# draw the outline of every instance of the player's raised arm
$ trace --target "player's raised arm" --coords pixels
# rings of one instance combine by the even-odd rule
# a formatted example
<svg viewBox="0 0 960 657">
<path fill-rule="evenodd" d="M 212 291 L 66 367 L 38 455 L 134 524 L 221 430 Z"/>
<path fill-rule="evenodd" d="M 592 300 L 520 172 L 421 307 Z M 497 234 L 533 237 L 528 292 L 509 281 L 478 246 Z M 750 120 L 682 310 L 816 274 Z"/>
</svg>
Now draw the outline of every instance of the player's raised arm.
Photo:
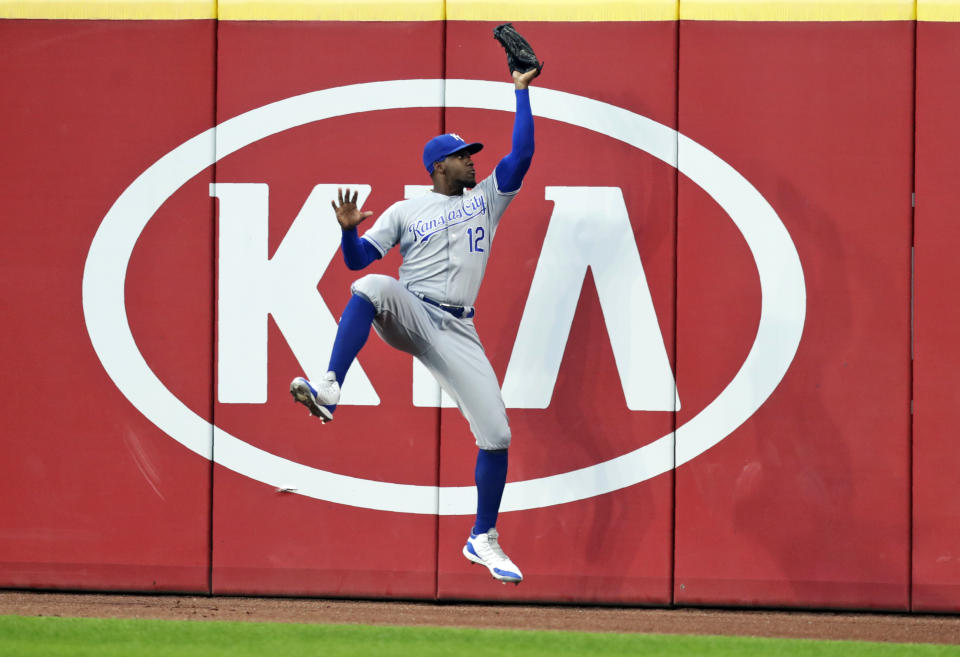
<svg viewBox="0 0 960 657">
<path fill-rule="evenodd" d="M 540 74 L 540 69 L 534 68 L 523 73 L 516 71 L 512 71 L 512 75 L 515 85 L 515 89 L 520 90 L 524 90 L 528 88 L 532 80 Z"/>
<path fill-rule="evenodd" d="M 512 193 L 520 188 L 523 178 L 530 166 L 534 152 L 534 127 L 528 89 L 530 82 L 539 74 L 540 70 L 535 68 L 523 73 L 516 71 L 512 72 L 515 85 L 516 109 L 511 152 L 500 161 L 495 171 L 498 190 L 504 193 Z"/>
<path fill-rule="evenodd" d="M 370 211 L 360 211 L 356 204 L 358 192 L 354 192 L 351 199 L 351 193 L 349 187 L 344 195 L 343 189 L 338 189 L 338 201 L 331 202 L 336 218 L 342 229 L 341 249 L 346 263 L 349 269 L 354 270 L 362 269 L 381 256 L 380 252 L 367 241 L 359 238 L 357 227 L 362 221 L 373 215 Z"/>
<path fill-rule="evenodd" d="M 373 215 L 373 212 L 367 211 L 361 212 L 358 208 L 356 203 L 358 196 L 358 192 L 354 192 L 351 199 L 351 191 L 348 187 L 344 196 L 344 190 L 338 188 L 338 201 L 330 201 L 336 215 L 337 220 L 343 230 L 355 229 L 363 220 Z"/>
</svg>

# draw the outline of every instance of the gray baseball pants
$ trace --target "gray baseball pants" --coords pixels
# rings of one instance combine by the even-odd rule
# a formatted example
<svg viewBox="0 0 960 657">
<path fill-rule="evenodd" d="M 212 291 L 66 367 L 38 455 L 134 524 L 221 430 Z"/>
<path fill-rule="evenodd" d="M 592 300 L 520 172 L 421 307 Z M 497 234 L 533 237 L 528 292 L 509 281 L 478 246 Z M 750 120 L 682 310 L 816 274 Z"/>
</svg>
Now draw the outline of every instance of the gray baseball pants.
<svg viewBox="0 0 960 657">
<path fill-rule="evenodd" d="M 423 301 L 390 276 L 370 274 L 354 282 L 351 291 L 369 301 L 377 311 L 373 325 L 379 335 L 388 345 L 415 356 L 426 366 L 449 396 L 453 399 L 468 422 L 478 447 L 485 450 L 505 449 L 510 445 L 511 435 L 500 387 L 477 334 L 472 318 L 458 318 L 446 311 Z"/>
</svg>

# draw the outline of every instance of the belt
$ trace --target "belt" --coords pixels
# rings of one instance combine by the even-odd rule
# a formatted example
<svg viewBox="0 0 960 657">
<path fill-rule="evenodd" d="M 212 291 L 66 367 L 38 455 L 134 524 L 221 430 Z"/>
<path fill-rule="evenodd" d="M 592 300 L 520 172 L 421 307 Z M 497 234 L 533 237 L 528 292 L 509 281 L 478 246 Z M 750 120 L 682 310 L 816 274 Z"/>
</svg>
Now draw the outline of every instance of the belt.
<svg viewBox="0 0 960 657">
<path fill-rule="evenodd" d="M 445 304 L 439 302 L 419 293 L 415 293 L 422 301 L 439 308 L 449 313 L 458 318 L 472 318 L 475 313 L 475 309 L 471 306 L 457 306 Z"/>
</svg>

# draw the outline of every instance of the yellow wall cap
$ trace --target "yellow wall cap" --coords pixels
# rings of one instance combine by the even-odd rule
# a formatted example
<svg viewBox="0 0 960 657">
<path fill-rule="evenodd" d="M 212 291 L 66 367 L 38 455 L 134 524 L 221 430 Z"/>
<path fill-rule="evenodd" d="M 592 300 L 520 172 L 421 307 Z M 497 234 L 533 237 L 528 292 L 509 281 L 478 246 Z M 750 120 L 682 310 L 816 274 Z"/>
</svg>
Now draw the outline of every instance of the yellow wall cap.
<svg viewBox="0 0 960 657">
<path fill-rule="evenodd" d="M 915 0 L 682 0 L 680 4 L 680 20 L 737 21 L 775 22 L 780 21 L 810 22 L 825 21 L 875 21 L 914 20 L 916 16 Z"/>
<path fill-rule="evenodd" d="M 253 0 L 105 0 L 0 0 L 0 18 L 145 20 L 150 19 L 213 19 L 247 21 L 259 20 L 294 21 L 433 21 L 437 20 L 518 21 L 555 21 L 578 22 L 605 21 L 669 21 L 678 19 L 677 0 L 497 0 Z"/>
<path fill-rule="evenodd" d="M 340 2 L 317 0 L 221 0 L 219 4 L 219 17 L 223 20 L 319 20 L 374 21 L 469 20 L 482 21 L 562 21 L 571 22 L 676 20 L 678 15 L 677 0 L 408 0 L 367 0 Z"/>
<path fill-rule="evenodd" d="M 917 5 L 917 14 L 918 20 L 925 21 L 950 22 L 960 22 L 960 0 L 918 0 Z"/>
<path fill-rule="evenodd" d="M 194 19 L 324 21 L 437 21 L 441 20 L 512 21 L 618 22 L 690 20 L 713 21 L 904 21 L 910 20 L 960 22 L 960 0 L 518 0 L 128 0 L 0 0 L 0 18 L 155 20 Z"/>
<path fill-rule="evenodd" d="M 142 20 L 215 19 L 217 15 L 217 2 L 213 0 L 37 0 L 30 1 L 12 0 L 0 0 L 0 18 L 43 19 L 87 19 Z"/>
<path fill-rule="evenodd" d="M 531 21 L 597 22 L 604 21 L 616 22 L 639 21 L 675 21 L 678 16 L 678 4 L 676 0 L 447 0 L 446 10 L 448 20 L 507 21 Z"/>
<path fill-rule="evenodd" d="M 219 19 L 224 20 L 276 20 L 299 21 L 436 21 L 444 19 L 444 0 L 347 0 L 340 2 L 331 0 L 219 0 Z"/>
</svg>

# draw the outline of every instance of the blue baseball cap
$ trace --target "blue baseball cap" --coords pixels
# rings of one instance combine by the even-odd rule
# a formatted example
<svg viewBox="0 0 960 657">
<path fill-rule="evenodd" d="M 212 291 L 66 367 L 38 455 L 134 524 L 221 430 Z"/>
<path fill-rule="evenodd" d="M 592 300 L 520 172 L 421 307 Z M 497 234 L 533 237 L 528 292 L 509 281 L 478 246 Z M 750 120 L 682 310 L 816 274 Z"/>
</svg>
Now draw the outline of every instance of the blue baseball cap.
<svg viewBox="0 0 960 657">
<path fill-rule="evenodd" d="M 423 162 L 429 174 L 432 174 L 434 169 L 434 163 L 442 160 L 452 154 L 462 150 L 467 150 L 471 155 L 481 150 L 484 146 L 480 143 L 467 143 L 457 134 L 451 133 L 437 136 L 428 141 L 424 147 L 423 158 Z"/>
</svg>

